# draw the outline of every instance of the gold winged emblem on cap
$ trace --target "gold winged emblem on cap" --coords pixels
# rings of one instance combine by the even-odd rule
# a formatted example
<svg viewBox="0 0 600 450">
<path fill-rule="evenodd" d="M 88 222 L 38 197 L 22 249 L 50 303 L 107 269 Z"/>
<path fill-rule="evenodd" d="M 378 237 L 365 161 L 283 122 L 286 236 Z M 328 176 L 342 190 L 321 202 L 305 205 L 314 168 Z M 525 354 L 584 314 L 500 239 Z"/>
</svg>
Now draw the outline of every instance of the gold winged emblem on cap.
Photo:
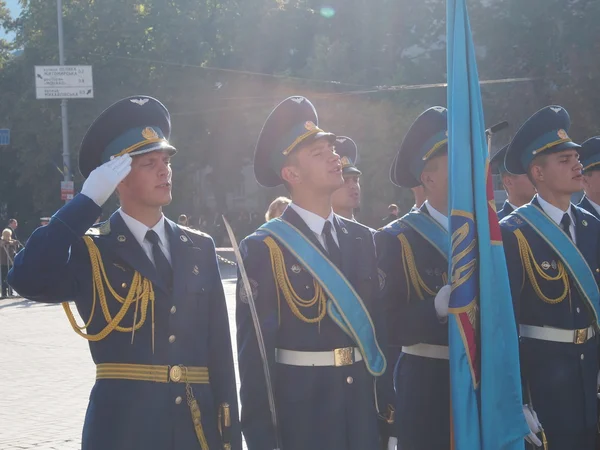
<svg viewBox="0 0 600 450">
<path fill-rule="evenodd" d="M 151 127 L 147 127 L 142 131 L 142 135 L 146 140 L 150 140 L 159 138 L 159 136 L 156 131 L 152 128 Z"/>
</svg>

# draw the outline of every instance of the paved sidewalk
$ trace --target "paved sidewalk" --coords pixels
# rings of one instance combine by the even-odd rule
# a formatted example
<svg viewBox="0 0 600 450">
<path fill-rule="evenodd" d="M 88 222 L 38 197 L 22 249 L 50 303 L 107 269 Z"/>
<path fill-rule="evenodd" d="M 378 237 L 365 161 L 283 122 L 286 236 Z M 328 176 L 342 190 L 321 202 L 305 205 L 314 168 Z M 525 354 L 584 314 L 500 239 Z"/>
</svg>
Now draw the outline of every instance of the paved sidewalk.
<svg viewBox="0 0 600 450">
<path fill-rule="evenodd" d="M 0 301 L 0 450 L 31 449 L 80 450 L 81 432 L 90 390 L 94 382 L 95 372 L 86 341 L 74 333 L 69 324 L 61 305 L 38 304 L 22 299 L 6 299 Z M 224 283 L 227 300 L 235 355 L 235 279 L 224 279 Z"/>
</svg>

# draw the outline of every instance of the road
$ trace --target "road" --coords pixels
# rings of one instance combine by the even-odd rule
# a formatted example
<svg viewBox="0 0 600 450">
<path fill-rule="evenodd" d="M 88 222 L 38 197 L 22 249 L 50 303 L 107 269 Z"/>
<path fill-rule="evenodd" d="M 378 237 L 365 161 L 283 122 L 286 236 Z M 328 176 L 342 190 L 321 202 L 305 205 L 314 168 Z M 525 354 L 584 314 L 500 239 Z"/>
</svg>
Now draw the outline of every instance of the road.
<svg viewBox="0 0 600 450">
<path fill-rule="evenodd" d="M 61 305 L 38 304 L 22 299 L 6 299 L 0 301 L 0 450 L 35 449 L 80 450 L 81 432 L 89 394 L 95 378 L 95 368 L 88 351 L 87 341 L 75 334 L 69 324 Z M 226 269 L 222 273 L 232 331 L 232 340 L 235 356 L 235 285 L 234 270 Z"/>
</svg>

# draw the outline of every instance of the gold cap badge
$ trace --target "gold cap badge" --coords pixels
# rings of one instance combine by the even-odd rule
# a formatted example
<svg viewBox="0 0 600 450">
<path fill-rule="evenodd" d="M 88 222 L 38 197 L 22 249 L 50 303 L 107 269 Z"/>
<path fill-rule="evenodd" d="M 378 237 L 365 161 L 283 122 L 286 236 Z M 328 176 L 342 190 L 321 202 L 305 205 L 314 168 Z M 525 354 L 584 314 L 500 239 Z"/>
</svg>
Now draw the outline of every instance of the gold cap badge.
<svg viewBox="0 0 600 450">
<path fill-rule="evenodd" d="M 557 134 L 560 139 L 569 139 L 569 137 L 564 129 L 559 129 L 561 130 L 558 130 Z"/>
<path fill-rule="evenodd" d="M 306 123 L 305 121 L 305 129 L 309 131 L 312 131 L 316 129 L 317 128 L 315 124 L 311 121 L 307 121 Z"/>
<path fill-rule="evenodd" d="M 147 140 L 156 139 L 160 138 L 159 137 L 157 133 L 154 129 L 150 127 L 146 127 L 142 132 L 142 136 Z"/>
</svg>

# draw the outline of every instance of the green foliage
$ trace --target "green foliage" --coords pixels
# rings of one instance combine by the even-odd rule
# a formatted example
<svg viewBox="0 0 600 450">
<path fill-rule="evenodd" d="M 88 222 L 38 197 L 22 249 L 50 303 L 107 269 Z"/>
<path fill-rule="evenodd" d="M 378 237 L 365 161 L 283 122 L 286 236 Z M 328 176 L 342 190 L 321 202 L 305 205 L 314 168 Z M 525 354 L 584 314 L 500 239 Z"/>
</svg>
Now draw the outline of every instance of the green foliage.
<svg viewBox="0 0 600 450">
<path fill-rule="evenodd" d="M 446 104 L 444 87 L 373 92 L 380 86 L 417 85 L 445 82 L 445 1 L 437 0 L 266 0 L 63 0 L 65 55 L 68 64 L 93 64 L 95 99 L 69 101 L 69 123 L 73 169 L 79 186 L 76 156 L 81 138 L 94 117 L 112 102 L 127 95 L 146 94 L 158 97 L 172 112 L 174 144 L 182 150 L 174 161 L 175 179 L 173 213 L 202 211 L 207 193 L 201 191 L 199 172 L 209 165 L 212 169 L 210 189 L 221 206 L 227 193 L 236 189 L 242 168 L 249 163 L 260 128 L 271 108 L 286 95 L 304 94 L 316 104 L 323 127 L 351 136 L 359 145 L 363 174 L 363 219 L 374 225 L 392 200 L 407 208 L 413 203 L 410 192 L 397 189 L 388 181 L 389 166 L 407 128 L 423 109 L 434 104 Z M 573 120 L 573 135 L 580 140 L 596 134 L 599 66 L 600 3 L 591 0 L 565 1 L 555 0 L 470 0 L 471 22 L 477 47 L 481 80 L 531 76 L 535 81 L 482 87 L 487 123 L 508 119 L 513 133 L 527 116 L 548 103 L 559 103 L 568 108 Z M 12 144 L 0 149 L 0 217 L 14 214 L 35 224 L 39 215 L 47 215 L 60 206 L 59 193 L 62 145 L 59 101 L 35 100 L 33 65 L 58 64 L 56 1 L 24 0 L 21 16 L 13 20 L 0 0 L 0 27 L 17 35 L 13 43 L 0 39 L 0 127 L 12 129 Z M 14 49 L 23 50 L 17 57 L 11 53 Z M 265 191 L 265 202 L 274 193 Z M 510 137 L 507 132 L 498 145 Z"/>
</svg>

